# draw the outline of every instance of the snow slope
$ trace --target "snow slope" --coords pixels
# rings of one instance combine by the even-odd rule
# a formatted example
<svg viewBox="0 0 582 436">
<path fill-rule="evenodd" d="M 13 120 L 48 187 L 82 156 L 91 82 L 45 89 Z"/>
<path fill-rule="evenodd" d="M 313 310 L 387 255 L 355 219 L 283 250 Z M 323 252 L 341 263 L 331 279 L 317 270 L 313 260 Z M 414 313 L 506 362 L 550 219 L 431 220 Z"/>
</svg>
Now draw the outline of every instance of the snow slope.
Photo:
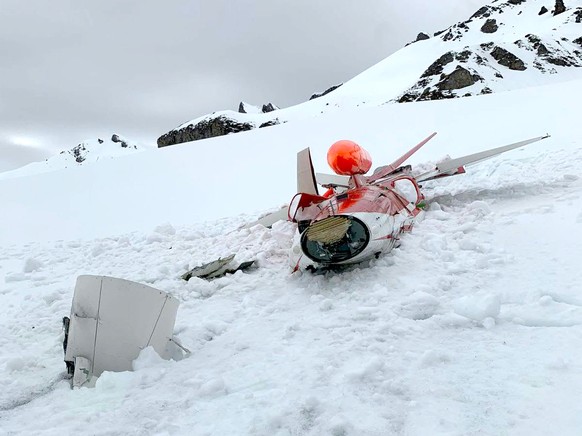
<svg viewBox="0 0 582 436">
<path fill-rule="evenodd" d="M 522 47 L 514 43 L 519 40 L 527 40 L 526 35 L 534 34 L 545 40 L 560 41 L 565 52 L 572 54 L 574 50 L 581 50 L 580 45 L 570 42 L 582 36 L 582 27 L 573 17 L 582 7 L 582 1 L 567 1 L 568 11 L 554 17 L 549 13 L 539 16 L 538 12 L 543 5 L 547 3 L 542 0 L 527 0 L 518 5 L 514 5 L 498 0 L 490 3 L 491 12 L 485 16 L 469 18 L 464 22 L 453 25 L 437 36 L 410 45 L 360 74 L 333 93 L 329 97 L 343 100 L 351 98 L 352 104 L 360 102 L 382 104 L 397 97 L 416 82 L 433 61 L 447 52 L 469 50 L 481 53 L 489 65 L 493 66 L 504 75 L 503 79 L 495 78 L 483 72 L 479 65 L 472 66 L 487 79 L 481 86 L 489 86 L 494 91 L 504 91 L 573 79 L 582 78 L 582 69 L 575 67 L 553 65 L 555 71 L 542 71 L 534 66 L 535 56 L 530 47 Z M 492 42 L 523 58 L 528 68 L 524 71 L 515 71 L 498 64 L 480 45 Z M 487 19 L 496 19 L 499 29 L 494 33 L 483 33 L 481 29 Z M 330 101 L 330 104 L 341 103 Z"/>
<path fill-rule="evenodd" d="M 245 213 L 249 222 L 265 211 L 286 204 L 295 193 L 295 153 L 306 146 L 311 146 L 316 171 L 328 171 L 325 156 L 330 144 L 340 139 L 353 139 L 368 149 L 377 166 L 392 161 L 434 130 L 440 134 L 413 158 L 412 163 L 438 159 L 447 154 L 456 156 L 548 133 L 554 138 L 531 148 L 534 153 L 551 146 L 560 147 L 572 140 L 572 130 L 578 121 L 578 103 L 582 97 L 581 82 L 576 81 L 467 99 L 351 109 L 321 117 L 163 149 L 108 161 L 86 167 L 28 177 L 0 181 L 0 200 L 4 208 L 0 221 L 0 244 L 47 240 L 101 237 L 133 231 L 147 231 L 169 219 L 174 225 L 184 225 Z M 37 219 L 41 210 L 42 223 Z"/>
<path fill-rule="evenodd" d="M 143 148 L 130 142 L 126 139 L 115 134 L 109 139 L 104 140 L 99 138 L 83 141 L 71 149 L 62 151 L 57 155 L 51 157 L 41 162 L 35 162 L 13 170 L 4 172 L 0 172 L 0 180 L 18 177 L 28 176 L 88 165 L 101 161 L 129 155 L 134 153 L 143 151 Z"/>
<path fill-rule="evenodd" d="M 582 384 L 582 292 L 578 273 L 582 255 L 582 144 L 578 134 L 578 102 L 582 97 L 582 82 L 575 81 L 477 97 L 346 110 L 318 118 L 135 155 L 82 168 L 0 181 L 0 258 L 0 434 L 59 434 L 334 435 L 399 435 L 456 434 L 507 435 L 580 434 L 582 409 L 578 399 Z M 295 151 L 311 145 L 316 169 L 323 172 L 327 147 L 338 138 L 352 138 L 367 148 L 378 165 L 392 160 L 435 129 L 440 134 L 411 160 L 426 167 L 447 154 L 455 156 L 549 132 L 553 137 L 473 167 L 464 175 L 426 184 L 425 189 L 431 204 L 426 216 L 390 255 L 337 275 L 289 274 L 288 251 L 295 227 L 281 222 L 270 230 L 259 227 L 236 230 L 263 211 L 281 204 L 294 193 Z M 147 349 L 135 362 L 135 372 L 103 373 L 95 388 L 71 390 L 63 375 L 60 317 L 68 315 L 75 279 L 78 274 L 105 274 L 142 282 L 172 293 L 181 300 L 175 333 L 193 354 L 182 361 L 161 361 Z M 186 269 L 234 252 L 239 260 L 257 259 L 258 269 L 212 281 L 178 279 Z"/>
</svg>

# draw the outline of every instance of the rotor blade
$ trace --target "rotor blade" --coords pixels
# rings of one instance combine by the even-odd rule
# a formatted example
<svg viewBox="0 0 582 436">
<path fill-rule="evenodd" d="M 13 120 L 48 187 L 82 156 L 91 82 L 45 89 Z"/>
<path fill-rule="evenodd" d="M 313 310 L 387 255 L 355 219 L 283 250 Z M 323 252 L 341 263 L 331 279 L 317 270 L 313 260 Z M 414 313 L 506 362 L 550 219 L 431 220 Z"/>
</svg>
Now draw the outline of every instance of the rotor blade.
<svg viewBox="0 0 582 436">
<path fill-rule="evenodd" d="M 444 173 L 441 172 L 437 169 L 424 173 L 416 177 L 415 178 L 418 183 L 424 182 L 430 180 L 461 174 L 465 173 L 465 168 L 461 166 L 455 170 Z"/>
<path fill-rule="evenodd" d="M 366 180 L 370 183 L 385 177 L 394 171 L 399 167 L 409 158 L 438 133 L 435 132 L 415 146 L 395 161 L 389 165 L 383 166 L 375 170 L 374 174 L 373 174 Z"/>
<path fill-rule="evenodd" d="M 464 172 L 464 166 L 475 164 L 503 153 L 550 137 L 547 133 L 545 136 L 538 137 L 487 150 L 458 158 L 446 160 L 437 164 L 435 169 L 420 175 L 416 177 L 417 182 L 421 182 L 441 177 L 459 174 Z"/>
<path fill-rule="evenodd" d="M 315 195 L 319 195 L 318 192 L 315 176 L 309 148 L 307 148 L 297 153 L 297 192 L 302 192 Z"/>
<path fill-rule="evenodd" d="M 473 164 L 511 150 L 536 142 L 551 137 L 547 134 L 544 136 L 538 137 L 495 148 L 476 153 L 458 158 L 444 161 L 436 165 L 436 169 L 441 173 L 446 173 L 462 166 Z"/>
</svg>

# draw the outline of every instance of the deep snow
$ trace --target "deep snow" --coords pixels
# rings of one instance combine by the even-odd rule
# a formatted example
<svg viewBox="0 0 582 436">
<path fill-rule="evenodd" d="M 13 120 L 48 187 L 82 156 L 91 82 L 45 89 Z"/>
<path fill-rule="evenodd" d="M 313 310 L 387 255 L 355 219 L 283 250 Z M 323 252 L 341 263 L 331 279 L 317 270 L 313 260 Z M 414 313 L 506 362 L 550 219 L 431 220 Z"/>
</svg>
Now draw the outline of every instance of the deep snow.
<svg viewBox="0 0 582 436">
<path fill-rule="evenodd" d="M 83 210 L 86 228 L 110 232 L 108 237 L 74 239 L 67 216 L 42 234 L 66 238 L 62 241 L 26 243 L 27 224 L 18 225 L 12 208 L 1 218 L 16 244 L 0 249 L 1 314 L 0 333 L 0 417 L 5 434 L 57 434 L 77 432 L 95 434 L 338 434 L 369 435 L 400 434 L 578 434 L 582 424 L 582 407 L 577 400 L 582 384 L 582 303 L 578 273 L 582 252 L 581 166 L 582 148 L 576 133 L 576 104 L 582 87 L 572 83 L 452 101 L 394 105 L 322 119 L 316 124 L 285 126 L 194 144 L 133 156 L 77 170 L 3 181 L 0 187 L 4 200 L 13 189 L 46 189 L 45 203 L 20 201 L 22 208 L 37 216 L 45 216 L 51 205 L 59 206 L 56 182 L 73 186 L 91 178 L 112 206 L 108 210 L 131 229 L 133 208 L 145 210 L 146 193 L 127 204 L 118 192 L 131 165 L 134 185 L 143 187 L 146 175 L 158 174 L 155 182 L 191 193 L 193 209 L 218 202 L 209 198 L 219 195 L 229 204 L 217 210 L 203 210 L 208 222 L 183 225 L 185 217 L 166 207 L 163 191 L 147 193 L 151 228 L 123 234 L 109 227 L 108 215 Z M 468 174 L 425 185 L 431 204 L 425 218 L 392 254 L 338 275 L 289 274 L 288 251 L 294 230 L 291 223 L 280 223 L 270 230 L 259 227 L 237 230 L 251 215 L 210 221 L 245 204 L 247 210 L 267 208 L 292 189 L 293 158 L 297 138 L 311 138 L 316 168 L 321 171 L 322 155 L 330 140 L 348 132 L 385 162 L 402 150 L 382 148 L 389 138 L 417 138 L 419 119 L 423 120 L 422 131 L 439 130 L 441 139 L 414 158 L 421 162 L 524 139 L 549 130 L 553 138 L 472 167 Z M 60 318 L 68 313 L 75 279 L 78 274 L 106 274 L 143 282 L 175 294 L 181 301 L 175 333 L 193 354 L 180 362 L 159 361 L 146 350 L 131 373 L 104 373 L 94 389 L 71 390 L 63 375 Z M 186 189 L 175 184 L 183 172 L 196 179 L 191 163 L 196 155 L 225 155 L 227 169 L 238 152 L 228 155 L 220 151 L 236 146 L 247 151 L 255 145 L 255 171 L 227 170 L 201 185 L 192 180 Z M 196 278 L 187 283 L 178 278 L 188 268 L 235 251 L 239 260 L 258 259 L 258 270 L 240 273 L 208 283 Z M 84 194 L 95 201 L 96 193 L 82 183 Z M 386 122 L 373 131 L 369 119 Z M 84 210 L 91 200 L 71 208 Z M 272 160 L 279 152 L 289 159 Z M 211 172 L 201 167 L 200 179 Z"/>
</svg>

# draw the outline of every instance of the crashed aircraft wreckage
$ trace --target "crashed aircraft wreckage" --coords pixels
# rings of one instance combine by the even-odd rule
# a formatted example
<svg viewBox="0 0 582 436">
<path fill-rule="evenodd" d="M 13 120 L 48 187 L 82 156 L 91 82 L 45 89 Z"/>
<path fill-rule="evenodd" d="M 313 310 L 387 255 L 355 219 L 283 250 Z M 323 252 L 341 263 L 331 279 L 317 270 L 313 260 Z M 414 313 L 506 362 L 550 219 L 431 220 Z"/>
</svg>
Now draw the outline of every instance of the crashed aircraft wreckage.
<svg viewBox="0 0 582 436">
<path fill-rule="evenodd" d="M 514 149 L 548 138 L 546 135 L 438 163 L 434 169 L 419 175 L 414 175 L 410 165 L 402 164 L 437 134 L 433 133 L 391 164 L 379 167 L 369 176 L 364 175 L 370 170 L 372 163 L 369 153 L 353 141 L 337 141 L 328 151 L 327 160 L 336 175 L 314 174 L 309 148 L 299 152 L 297 162 L 297 192 L 289 206 L 266 216 L 247 227 L 260 224 L 268 227 L 280 220 L 288 220 L 297 224 L 297 231 L 291 253 L 293 271 L 305 269 L 321 269 L 358 263 L 390 251 L 396 244 L 401 233 L 410 231 L 417 217 L 424 212 L 425 198 L 420 189 L 422 182 L 465 173 L 465 167 Z M 63 319 L 65 330 L 64 348 L 66 365 L 74 386 L 91 386 L 102 372 L 132 370 L 132 363 L 143 349 L 150 346 L 164 359 L 179 358 L 187 351 L 172 336 L 179 301 L 169 294 L 145 285 L 112 277 L 83 275 L 78 277 L 70 317 Z M 188 270 L 181 278 L 187 281 L 193 277 L 211 279 L 251 267 L 253 261 L 234 263 L 235 254 Z M 318 193 L 317 183 L 328 189 L 322 196 Z"/>
<path fill-rule="evenodd" d="M 292 199 L 289 205 L 246 226 L 247 228 L 259 224 L 269 227 L 278 221 L 287 220 L 297 224 L 297 231 L 290 256 L 292 270 L 323 270 L 358 263 L 391 251 L 396 246 L 400 235 L 411 230 L 417 219 L 423 212 L 426 205 L 420 183 L 466 173 L 466 167 L 515 149 L 546 139 L 549 135 L 537 137 L 453 159 L 447 159 L 437 164 L 433 170 L 417 175 L 413 174 L 412 167 L 403 163 L 435 136 L 436 131 L 390 164 L 376 168 L 370 176 L 364 175 L 372 168 L 372 161 L 368 152 L 353 141 L 343 140 L 334 143 L 328 151 L 327 160 L 336 175 L 314 173 L 309 147 L 297 154 L 297 193 Z M 210 262 L 189 271 L 181 277 L 186 280 L 195 277 L 210 279 L 248 268 L 252 263 L 233 264 L 233 256 Z M 328 190 L 322 195 L 318 191 L 318 184 Z"/>
<path fill-rule="evenodd" d="M 291 266 L 295 272 L 302 269 L 315 270 L 358 263 L 391 251 L 396 245 L 400 234 L 411 230 L 418 216 L 422 214 L 426 205 L 420 183 L 465 173 L 465 167 L 514 149 L 545 139 L 550 135 L 541 136 L 438 163 L 433 170 L 417 175 L 413 174 L 411 166 L 402 164 L 437 134 L 433 133 L 390 164 L 376 168 L 370 176 L 364 175 L 371 169 L 372 161 L 367 151 L 352 141 L 338 141 L 331 146 L 326 158 L 335 175 L 314 173 L 309 148 L 299 151 L 297 161 L 297 193 L 291 201 L 290 206 L 260 219 L 258 223 L 269 226 L 282 218 L 297 223 L 297 232 L 291 252 Z M 318 193 L 317 183 L 328 189 L 322 196 Z"/>
<path fill-rule="evenodd" d="M 70 316 L 63 318 L 65 336 L 63 344 L 67 371 L 72 378 L 72 387 L 93 386 L 97 377 L 105 371 L 123 371 L 132 370 L 132 363 L 144 348 L 151 346 L 164 359 L 181 358 L 185 350 L 173 336 L 173 331 L 179 302 L 176 298 L 167 293 L 151 287 L 131 281 L 105 276 L 81 275 L 77 279 Z"/>
</svg>

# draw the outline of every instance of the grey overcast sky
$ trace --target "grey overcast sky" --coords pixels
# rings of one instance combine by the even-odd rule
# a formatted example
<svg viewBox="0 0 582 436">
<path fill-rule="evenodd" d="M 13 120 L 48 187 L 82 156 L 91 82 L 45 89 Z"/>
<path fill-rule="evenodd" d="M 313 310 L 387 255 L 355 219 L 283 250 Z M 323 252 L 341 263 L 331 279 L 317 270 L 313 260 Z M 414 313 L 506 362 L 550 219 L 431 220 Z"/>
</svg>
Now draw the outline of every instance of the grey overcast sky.
<svg viewBox="0 0 582 436">
<path fill-rule="evenodd" d="M 422 31 L 433 32 L 471 15 L 486 0 L 172 0 L 0 0 L 0 171 L 11 169 L 70 148 L 85 139 L 121 134 L 134 141 L 153 146 L 160 135 L 188 120 L 213 111 L 236 108 L 241 100 L 257 105 L 269 102 L 285 107 L 307 100 L 312 93 L 349 79 L 396 51 Z"/>
</svg>

